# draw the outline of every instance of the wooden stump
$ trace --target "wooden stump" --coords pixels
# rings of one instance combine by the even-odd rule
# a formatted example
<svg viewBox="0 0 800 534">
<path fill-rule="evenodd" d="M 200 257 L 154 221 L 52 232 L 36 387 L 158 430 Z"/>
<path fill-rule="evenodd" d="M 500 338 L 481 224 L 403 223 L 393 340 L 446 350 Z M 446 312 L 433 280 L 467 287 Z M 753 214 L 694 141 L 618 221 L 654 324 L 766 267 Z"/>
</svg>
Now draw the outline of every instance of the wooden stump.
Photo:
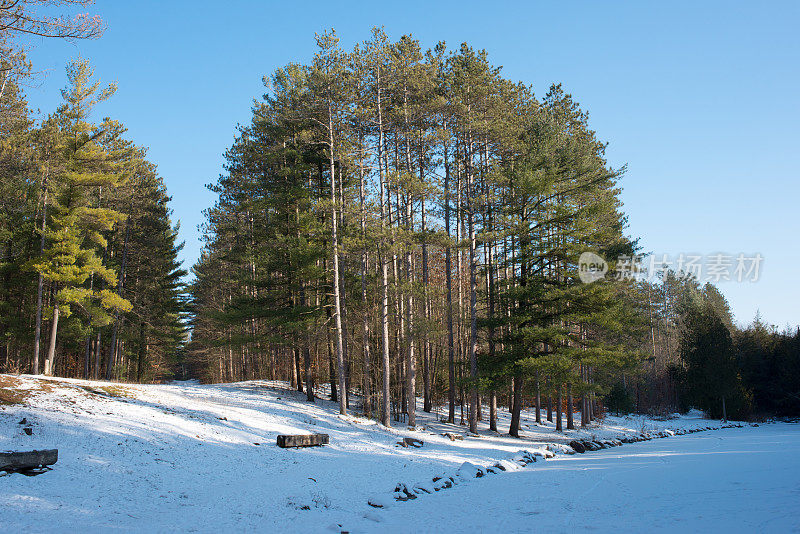
<svg viewBox="0 0 800 534">
<path fill-rule="evenodd" d="M 277 446 L 283 448 L 300 447 L 321 446 L 329 443 L 329 436 L 326 434 L 309 434 L 305 435 L 277 435 Z"/>
<path fill-rule="evenodd" d="M 49 450 L 18 452 L 0 452 L 0 470 L 11 471 L 22 471 L 51 465 L 56 463 L 58 458 L 58 449 Z"/>
</svg>

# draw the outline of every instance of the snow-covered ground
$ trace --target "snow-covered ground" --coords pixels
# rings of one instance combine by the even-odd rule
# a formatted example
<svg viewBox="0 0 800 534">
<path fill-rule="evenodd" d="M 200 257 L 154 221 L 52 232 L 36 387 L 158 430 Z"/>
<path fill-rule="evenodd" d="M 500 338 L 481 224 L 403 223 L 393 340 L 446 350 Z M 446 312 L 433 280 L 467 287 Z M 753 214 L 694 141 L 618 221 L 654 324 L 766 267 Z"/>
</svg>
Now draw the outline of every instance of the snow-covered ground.
<svg viewBox="0 0 800 534">
<path fill-rule="evenodd" d="M 593 453 L 558 458 L 532 468 L 486 477 L 408 502 L 400 503 L 381 513 L 380 524 L 366 519 L 347 525 L 354 531 L 384 529 L 389 532 L 439 532 L 462 531 L 485 532 L 573 532 L 587 530 L 602 532 L 791 532 L 800 530 L 800 425 L 776 424 L 746 429 L 729 429 L 651 441 Z"/>
<path fill-rule="evenodd" d="M 0 477 L 0 531 L 147 532 L 315 531 L 445 531 L 530 530 L 565 531 L 577 527 L 622 530 L 731 528 L 738 530 L 765 524 L 770 531 L 800 527 L 800 426 L 781 424 L 720 430 L 645 442 L 579 455 L 566 455 L 566 443 L 574 439 L 609 439 L 666 429 L 720 427 L 719 421 L 706 421 L 697 414 L 666 421 L 637 417 L 610 418 L 587 429 L 555 433 L 552 423 L 537 427 L 532 410 L 523 412 L 523 438 L 516 439 L 489 431 L 484 421 L 479 436 L 469 437 L 464 426 L 441 423 L 436 414 L 419 414 L 417 431 L 399 425 L 390 431 L 358 416 L 340 417 L 334 404 L 323 399 L 311 404 L 284 384 L 259 381 L 220 385 L 195 384 L 135 385 L 0 375 L 0 451 L 59 448 L 59 459 L 53 470 L 33 478 L 14 473 Z M 322 448 L 280 449 L 275 444 L 278 433 L 329 433 L 331 444 Z M 404 502 L 394 501 L 393 492 L 399 483 L 430 489 L 454 478 L 453 487 Z M 554 459 L 525 466 L 508 462 L 524 449 L 536 454 L 560 453 Z M 473 479 L 476 469 L 502 462 L 508 471 Z M 424 440 L 423 448 L 403 448 L 395 445 L 403 436 Z M 507 432 L 509 414 L 501 409 L 499 426 Z M 452 441 L 444 432 L 464 437 Z M 3 404 L 3 398 L 23 404 Z M 379 510 L 367 502 L 386 505 Z"/>
</svg>

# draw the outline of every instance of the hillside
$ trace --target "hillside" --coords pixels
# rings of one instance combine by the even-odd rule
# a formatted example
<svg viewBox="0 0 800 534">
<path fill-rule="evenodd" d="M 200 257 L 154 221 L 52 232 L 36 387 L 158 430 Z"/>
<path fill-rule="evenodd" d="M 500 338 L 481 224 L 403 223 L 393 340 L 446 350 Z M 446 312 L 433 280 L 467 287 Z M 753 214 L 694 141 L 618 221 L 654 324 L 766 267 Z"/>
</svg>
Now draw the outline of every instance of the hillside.
<svg viewBox="0 0 800 534">
<path fill-rule="evenodd" d="M 52 471 L 33 477 L 11 474 L 0 477 L 0 520 L 15 531 L 137 530 L 146 525 L 148 531 L 188 530 L 201 532 L 264 529 L 318 531 L 333 527 L 365 529 L 404 514 L 402 509 L 449 493 L 422 494 L 413 502 L 395 502 L 392 493 L 398 483 L 430 485 L 436 475 L 452 475 L 459 483 L 459 469 L 465 461 L 482 468 L 515 457 L 522 448 L 540 454 L 571 452 L 564 443 L 576 438 L 611 438 L 661 430 L 720 426 L 695 415 L 662 422 L 640 417 L 608 417 L 601 425 L 557 435 L 551 425 L 536 426 L 531 410 L 523 411 L 524 438 L 516 439 L 491 432 L 482 424 L 480 436 L 470 437 L 463 426 L 436 422 L 436 414 L 424 414 L 416 432 L 401 426 L 388 430 L 358 416 L 340 417 L 333 402 L 319 399 L 312 405 L 285 384 L 257 381 L 206 386 L 191 382 L 162 385 L 138 385 L 0 375 L 0 450 L 59 449 L 59 460 Z M 617 449 L 571 456 L 560 454 L 548 463 L 616 457 L 624 450 L 649 447 L 659 442 L 673 444 L 704 435 L 707 442 L 714 434 L 747 434 L 758 430 L 746 427 L 633 444 Z M 327 432 L 332 443 L 322 448 L 282 449 L 275 446 L 277 434 Z M 403 436 L 424 440 L 423 448 L 403 448 L 395 445 Z M 508 490 L 520 491 L 510 474 L 497 471 L 494 486 L 508 476 Z M 489 480 L 466 480 L 473 476 L 463 476 L 458 491 L 467 483 L 477 491 Z M 507 428 L 507 412 L 501 411 L 500 428 Z M 508 468 L 535 473 L 540 466 Z M 450 432 L 464 437 L 455 441 L 441 434 Z M 369 500 L 387 507 L 381 510 L 367 504 Z M 23 432 L 24 426 L 33 429 L 30 436 Z M 469 463 L 460 473 L 474 469 Z"/>
</svg>

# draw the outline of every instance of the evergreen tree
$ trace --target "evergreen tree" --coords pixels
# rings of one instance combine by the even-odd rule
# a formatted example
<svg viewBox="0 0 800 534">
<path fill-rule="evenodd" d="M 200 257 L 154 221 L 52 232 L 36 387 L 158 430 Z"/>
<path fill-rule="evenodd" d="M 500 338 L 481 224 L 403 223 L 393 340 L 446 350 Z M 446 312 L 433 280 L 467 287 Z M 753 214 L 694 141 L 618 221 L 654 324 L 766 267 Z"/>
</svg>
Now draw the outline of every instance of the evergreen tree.
<svg viewBox="0 0 800 534">
<path fill-rule="evenodd" d="M 98 127 L 88 123 L 88 115 L 94 105 L 110 97 L 116 89 L 114 85 L 100 90 L 100 83 L 92 80 L 93 73 L 85 59 L 71 64 L 67 70 L 70 86 L 62 92 L 65 103 L 52 118 L 58 125 L 58 139 L 51 223 L 43 235 L 48 242 L 43 257 L 33 263 L 34 267 L 55 289 L 49 347 L 44 369 L 44 374 L 52 374 L 55 354 L 59 319 L 62 314 L 67 319 L 76 308 L 82 310 L 92 326 L 104 326 L 110 322 L 109 310 L 130 310 L 131 304 L 108 288 L 84 286 L 91 276 L 111 287 L 117 284 L 116 273 L 104 265 L 95 248 L 106 249 L 107 241 L 103 234 L 111 230 L 123 217 L 119 212 L 102 207 L 102 189 L 117 186 L 122 179 L 115 161 L 122 156 L 105 150 L 99 140 L 111 126 L 108 121 Z M 97 206 L 93 205 L 93 191 L 97 190 Z"/>
<path fill-rule="evenodd" d="M 689 301 L 684 304 L 687 308 L 683 319 L 684 323 L 680 341 L 680 352 L 684 365 L 682 381 L 685 389 L 684 400 L 689 403 L 706 411 L 713 417 L 720 417 L 725 421 L 729 413 L 738 419 L 745 416 L 749 410 L 749 395 L 744 390 L 736 367 L 734 347 L 730 332 L 715 307 L 715 302 L 696 292 Z"/>
</svg>

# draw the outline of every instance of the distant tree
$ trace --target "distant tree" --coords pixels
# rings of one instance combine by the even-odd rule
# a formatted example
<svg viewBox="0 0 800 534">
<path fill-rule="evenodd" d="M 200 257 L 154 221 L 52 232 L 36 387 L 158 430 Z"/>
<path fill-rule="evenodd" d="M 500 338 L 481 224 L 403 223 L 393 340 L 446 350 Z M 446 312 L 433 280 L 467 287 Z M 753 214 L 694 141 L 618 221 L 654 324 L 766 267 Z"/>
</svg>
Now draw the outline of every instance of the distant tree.
<svg viewBox="0 0 800 534">
<path fill-rule="evenodd" d="M 749 410 L 749 397 L 742 384 L 738 372 L 731 333 L 715 307 L 717 302 L 705 298 L 700 294 L 695 294 L 693 298 L 683 306 L 687 307 L 682 319 L 683 325 L 680 340 L 680 353 L 683 364 L 681 379 L 684 390 L 683 401 L 688 404 L 705 410 L 713 417 L 720 417 L 726 421 L 729 413 L 738 419 L 746 416 Z"/>
</svg>

